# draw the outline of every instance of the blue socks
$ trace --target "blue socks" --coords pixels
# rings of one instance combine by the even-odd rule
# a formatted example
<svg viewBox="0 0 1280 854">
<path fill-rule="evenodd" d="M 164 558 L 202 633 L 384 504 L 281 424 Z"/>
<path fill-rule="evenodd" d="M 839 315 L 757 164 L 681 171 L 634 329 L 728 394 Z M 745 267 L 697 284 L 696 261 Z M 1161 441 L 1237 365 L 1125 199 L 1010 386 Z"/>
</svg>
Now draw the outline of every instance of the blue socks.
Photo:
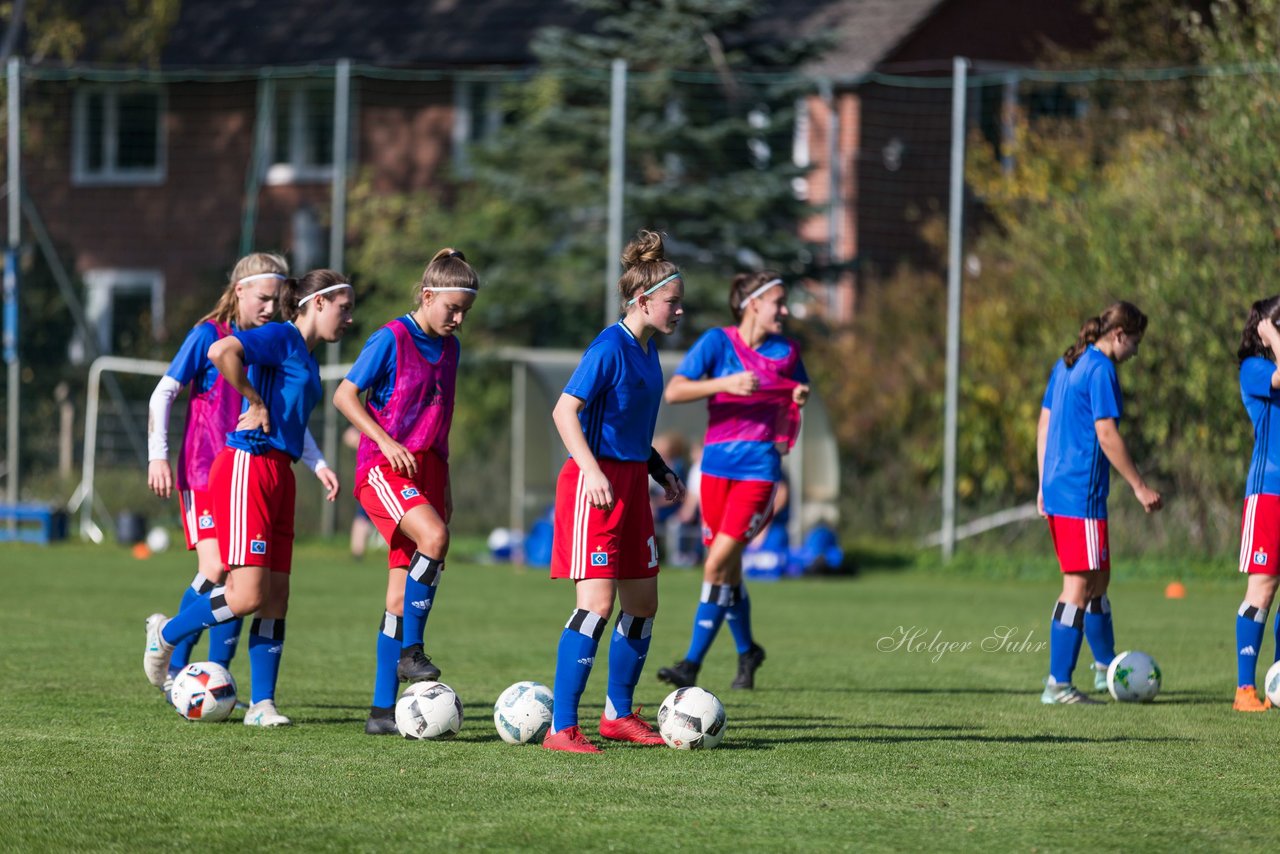
<svg viewBox="0 0 1280 854">
<path fill-rule="evenodd" d="M 208 596 L 199 596 L 166 623 L 162 628 L 161 635 L 166 643 L 175 645 L 180 641 L 216 624 L 232 620 L 236 617 L 226 603 L 225 594 L 225 586 L 220 585 L 209 592 Z"/>
<path fill-rule="evenodd" d="M 745 582 L 741 582 L 731 589 L 730 601 L 727 610 L 727 618 L 730 630 L 734 638 L 737 654 L 742 655 L 749 651 L 754 645 L 754 641 L 751 626 L 751 609 Z"/>
<path fill-rule="evenodd" d="M 1114 632 L 1110 603 L 1107 596 L 1103 595 L 1089 600 L 1086 606 L 1083 625 L 1084 633 L 1095 660 L 1104 667 L 1109 665 L 1116 655 L 1115 649 Z"/>
<path fill-rule="evenodd" d="M 226 622 L 222 622 L 210 627 L 208 634 L 209 644 L 209 660 L 228 668 L 237 649 L 243 623 L 242 618 L 235 618 Z"/>
<path fill-rule="evenodd" d="M 566 624 L 559 641 L 557 653 L 557 662 L 553 688 L 554 698 L 552 731 L 556 732 L 578 725 L 578 706 L 592 668 L 600 639 L 606 626 L 606 619 L 585 609 L 576 609 Z"/>
<path fill-rule="evenodd" d="M 415 552 L 408 569 L 404 594 L 403 638 L 402 643 L 404 647 L 423 644 L 425 624 L 432 606 L 443 565 L 443 561 Z"/>
<path fill-rule="evenodd" d="M 402 648 L 402 619 L 388 612 L 384 613 L 376 643 L 376 663 L 374 691 L 371 706 L 379 708 L 391 708 L 396 705 L 398 690 L 397 668 Z"/>
<path fill-rule="evenodd" d="M 1056 684 L 1070 684 L 1083 639 L 1083 627 L 1084 611 L 1071 603 L 1056 602 L 1050 629 L 1050 677 Z"/>
<path fill-rule="evenodd" d="M 1267 611 L 1250 605 L 1243 601 L 1238 611 L 1236 623 L 1236 637 L 1238 680 L 1238 687 L 1252 686 L 1256 685 L 1257 661 L 1265 629 Z M 1280 637 L 1280 614 L 1277 616 L 1277 636 Z"/>
<path fill-rule="evenodd" d="M 632 714 L 633 697 L 650 644 L 653 618 L 642 618 L 620 613 L 610 645 L 605 715 L 610 721 Z"/>
<path fill-rule="evenodd" d="M 695 664 L 701 664 L 714 640 L 725 618 L 727 612 L 724 591 L 728 588 L 704 581 L 699 604 L 695 612 L 690 644 L 684 659 Z"/>
<path fill-rule="evenodd" d="M 274 699 L 285 635 L 285 620 L 255 618 L 251 625 L 249 641 L 249 653 L 252 685 L 251 702 L 255 703 L 269 699 Z"/>
<path fill-rule="evenodd" d="M 190 661 L 191 651 L 199 639 L 200 632 L 198 631 L 175 644 L 168 671 L 171 677 L 176 676 Z M 216 585 L 198 572 L 192 582 L 184 591 L 179 608 L 179 612 L 187 608 L 199 597 L 208 594 Z"/>
</svg>

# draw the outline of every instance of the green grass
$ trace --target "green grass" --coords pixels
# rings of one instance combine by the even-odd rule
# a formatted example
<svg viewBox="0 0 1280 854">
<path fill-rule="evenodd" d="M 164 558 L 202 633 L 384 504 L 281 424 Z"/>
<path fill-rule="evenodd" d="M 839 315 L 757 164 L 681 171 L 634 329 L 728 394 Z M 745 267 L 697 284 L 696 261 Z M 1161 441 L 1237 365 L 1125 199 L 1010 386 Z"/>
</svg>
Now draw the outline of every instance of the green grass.
<svg viewBox="0 0 1280 854">
<path fill-rule="evenodd" d="M 1009 850 L 1221 848 L 1258 844 L 1276 823 L 1263 806 L 1279 715 L 1233 715 L 1233 618 L 1243 587 L 1228 566 L 1221 582 L 1192 581 L 1185 601 L 1163 599 L 1163 580 L 1118 579 L 1112 590 L 1121 645 L 1147 649 L 1165 669 L 1165 689 L 1155 704 L 1046 708 L 1038 703 L 1039 681 L 1047 667 L 1046 631 L 1058 578 L 997 580 L 907 572 L 753 586 L 756 631 L 770 653 L 754 692 L 730 692 L 735 656 L 726 630 L 703 667 L 703 684 L 725 701 L 729 731 L 720 749 L 698 753 L 612 745 L 596 758 L 506 746 L 493 731 L 490 705 L 504 687 L 520 679 L 552 682 L 556 639 L 572 605 L 569 584 L 510 567 L 451 563 L 428 627 L 428 648 L 467 707 L 467 720 L 457 740 L 436 743 L 363 736 L 384 578 L 378 553 L 357 565 L 337 550 L 307 545 L 299 550 L 278 704 L 298 725 L 277 731 L 185 723 L 166 707 L 140 673 L 143 617 L 174 605 L 193 565 L 181 552 L 138 562 L 116 548 L 69 545 L 45 549 L 9 545 L 0 554 L 0 849 L 389 849 L 394 847 L 565 850 Z M 666 692 L 652 673 L 683 653 L 700 578 L 676 569 L 660 576 L 663 604 L 638 698 L 652 714 Z M 900 629 L 970 648 L 882 651 L 876 645 Z M 604 649 L 581 710 L 590 734 L 603 704 Z M 1026 651 L 984 652 L 981 643 L 1004 625 L 1031 644 Z M 232 672 L 247 681 L 247 656 L 243 647 Z"/>
</svg>

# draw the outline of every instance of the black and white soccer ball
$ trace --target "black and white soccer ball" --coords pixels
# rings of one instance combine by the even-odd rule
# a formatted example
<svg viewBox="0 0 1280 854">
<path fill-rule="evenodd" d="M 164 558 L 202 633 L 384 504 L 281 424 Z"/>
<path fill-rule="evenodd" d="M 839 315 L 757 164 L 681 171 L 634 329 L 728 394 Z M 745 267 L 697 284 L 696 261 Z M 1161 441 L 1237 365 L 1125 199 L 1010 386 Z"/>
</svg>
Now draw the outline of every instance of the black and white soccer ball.
<svg viewBox="0 0 1280 854">
<path fill-rule="evenodd" d="M 440 682 L 428 681 L 415 683 L 408 687 L 397 702 L 395 709 L 395 718 L 398 731 L 407 739 L 450 739 L 460 731 L 463 721 L 463 705 L 453 689 Z"/>
<path fill-rule="evenodd" d="M 198 722 L 218 722 L 226 720 L 235 708 L 237 698 L 235 681 L 227 669 L 213 662 L 196 662 L 188 665 L 174 679 L 170 693 L 170 699 L 178 713 L 188 720 Z"/>
<path fill-rule="evenodd" d="M 543 684 L 532 681 L 521 681 L 510 686 L 502 692 L 494 706 L 494 721 L 496 730 L 504 742 L 514 745 L 530 743 L 540 743 L 552 724 L 553 698 L 551 690 Z"/>
<path fill-rule="evenodd" d="M 715 695 L 699 687 L 693 686 L 676 689 L 666 697 L 659 708 L 657 716 L 658 730 L 666 744 L 672 748 L 684 750 L 709 749 L 716 747 L 723 738 L 725 730 L 725 712 L 722 704 Z"/>
</svg>

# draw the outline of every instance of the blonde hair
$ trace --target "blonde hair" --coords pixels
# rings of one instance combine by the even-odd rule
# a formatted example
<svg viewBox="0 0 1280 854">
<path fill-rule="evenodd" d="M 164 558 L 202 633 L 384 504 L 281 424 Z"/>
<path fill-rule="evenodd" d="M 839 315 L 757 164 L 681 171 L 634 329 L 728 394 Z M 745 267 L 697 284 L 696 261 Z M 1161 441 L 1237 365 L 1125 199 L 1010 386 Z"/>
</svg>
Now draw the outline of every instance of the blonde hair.
<svg viewBox="0 0 1280 854">
<path fill-rule="evenodd" d="M 197 325 L 211 320 L 218 323 L 229 324 L 236 320 L 238 315 L 238 302 L 237 287 L 241 280 L 250 276 L 269 273 L 288 276 L 289 268 L 287 260 L 278 254 L 260 252 L 248 255 L 240 259 L 231 272 L 229 283 L 213 309 L 198 321 Z"/>
<path fill-rule="evenodd" d="M 299 301 L 310 295 L 336 285 L 348 283 L 347 279 L 342 273 L 327 269 L 311 270 L 299 279 L 289 278 L 282 284 L 280 302 L 282 317 L 291 322 L 313 305 L 314 301 L 305 306 L 299 307 Z"/>
<path fill-rule="evenodd" d="M 627 303 L 633 298 L 652 287 L 665 278 L 679 272 L 676 266 L 665 259 L 665 247 L 660 233 L 642 229 L 627 245 L 620 259 L 624 269 L 618 283 L 624 314 Z"/>
<path fill-rule="evenodd" d="M 436 252 L 425 268 L 416 293 L 417 304 L 421 304 L 429 291 L 424 289 L 459 288 L 479 289 L 480 283 L 477 275 L 462 252 L 450 247 L 445 247 Z"/>
</svg>

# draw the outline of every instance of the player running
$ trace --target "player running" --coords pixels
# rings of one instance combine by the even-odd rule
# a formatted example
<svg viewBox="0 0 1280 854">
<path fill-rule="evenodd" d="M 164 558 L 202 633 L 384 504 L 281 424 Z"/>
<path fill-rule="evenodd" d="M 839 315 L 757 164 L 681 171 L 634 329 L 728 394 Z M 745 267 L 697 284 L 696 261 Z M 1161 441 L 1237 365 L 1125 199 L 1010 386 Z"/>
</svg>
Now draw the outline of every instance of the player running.
<svg viewBox="0 0 1280 854">
<path fill-rule="evenodd" d="M 209 484 L 221 561 L 229 568 L 226 582 L 184 607 L 172 620 L 157 613 L 148 618 L 144 671 L 154 686 L 162 685 L 175 644 L 201 630 L 255 612 L 248 643 L 252 675 L 252 702 L 243 721 L 250 726 L 284 726 L 291 721 L 275 709 L 274 697 L 284 639 L 294 532 L 295 481 L 290 464 L 302 456 L 307 422 L 322 393 L 319 367 L 311 352 L 322 342 L 338 342 L 351 322 L 353 290 L 342 274 L 330 270 L 313 270 L 299 280 L 287 279 L 281 289 L 282 314 L 289 322 L 240 331 L 221 338 L 211 346 L 208 355 L 225 380 L 244 397 L 244 408 L 233 432 L 211 466 Z M 329 500 L 335 500 L 340 483 L 331 468 L 317 470 Z"/>
<path fill-rule="evenodd" d="M 1238 682 L 1233 708 L 1244 713 L 1270 710 L 1271 700 L 1259 698 L 1255 688 L 1257 663 L 1269 610 L 1280 578 L 1280 406 L 1280 332 L 1275 325 L 1280 318 L 1280 295 L 1253 302 L 1238 351 L 1240 388 L 1244 406 L 1253 424 L 1254 444 L 1246 485 L 1238 571 L 1248 574 L 1247 589 L 1236 618 L 1236 638 Z M 1276 638 L 1280 649 L 1280 615 L 1276 625 Z"/>
<path fill-rule="evenodd" d="M 424 627 L 434 602 L 449 545 L 448 527 L 452 509 L 448 464 L 448 435 L 452 419 L 460 346 L 455 334 L 477 298 L 479 279 L 461 252 L 448 248 L 438 251 L 427 266 L 416 293 L 416 309 L 389 322 L 371 336 L 333 397 L 334 404 L 360 431 L 355 478 L 355 496 L 389 545 L 387 590 L 377 643 L 373 701 L 364 730 L 370 735 L 397 734 L 394 713 L 399 681 L 438 680 L 441 671 L 424 652 Z"/>
<path fill-rule="evenodd" d="M 755 673 L 765 658 L 765 650 L 753 640 L 749 599 L 742 575 L 742 555 L 749 542 L 769 524 L 781 475 L 781 455 L 791 450 L 799 430 L 800 412 L 811 391 L 796 343 L 782 335 L 783 320 L 788 316 L 786 284 L 774 273 L 762 272 L 736 275 L 730 288 L 729 303 L 736 325 L 704 332 L 682 361 L 664 392 L 668 403 L 685 403 L 707 399 L 709 418 L 702 459 L 700 488 L 704 545 L 707 549 L 701 597 L 694 614 L 692 637 L 684 659 L 658 671 L 658 678 L 681 688 L 695 684 L 705 656 L 724 621 L 728 619 L 738 653 L 738 671 L 731 688 L 753 689 Z"/>
<path fill-rule="evenodd" d="M 1122 414 L 1122 399 L 1115 366 L 1135 356 L 1147 326 L 1147 317 L 1129 302 L 1117 302 L 1082 326 L 1077 340 L 1054 366 L 1043 399 L 1037 434 L 1040 487 L 1037 499 L 1041 515 L 1047 520 L 1063 577 L 1063 588 L 1054 610 L 1050 633 L 1050 670 L 1040 702 L 1047 704 L 1098 704 L 1071 683 L 1083 637 L 1087 638 L 1094 657 L 1094 689 L 1106 690 L 1106 669 L 1115 656 L 1113 623 L 1107 591 L 1111 572 L 1106 509 L 1110 483 L 1108 462 L 1115 467 L 1148 513 L 1162 509 L 1162 496 L 1147 485 L 1135 465 L 1117 428 Z"/>
<path fill-rule="evenodd" d="M 662 739 L 632 708 L 633 696 L 650 643 L 651 630 L 658 603 L 658 555 L 646 479 L 651 474 L 665 487 L 668 500 L 679 501 L 685 488 L 651 446 L 664 383 L 654 333 L 672 334 L 681 319 L 684 287 L 677 267 L 665 259 L 662 238 L 652 231 L 641 231 L 624 250 L 619 288 L 625 308 L 623 319 L 601 332 L 586 351 L 553 410 L 553 422 L 570 455 L 557 480 L 551 577 L 574 580 L 576 606 L 559 639 L 554 687 L 553 727 L 542 743 L 546 749 L 586 753 L 601 752 L 580 732 L 577 709 L 617 595 L 621 609 L 610 644 L 608 685 L 599 733 L 606 739 L 661 746 Z"/>
</svg>

